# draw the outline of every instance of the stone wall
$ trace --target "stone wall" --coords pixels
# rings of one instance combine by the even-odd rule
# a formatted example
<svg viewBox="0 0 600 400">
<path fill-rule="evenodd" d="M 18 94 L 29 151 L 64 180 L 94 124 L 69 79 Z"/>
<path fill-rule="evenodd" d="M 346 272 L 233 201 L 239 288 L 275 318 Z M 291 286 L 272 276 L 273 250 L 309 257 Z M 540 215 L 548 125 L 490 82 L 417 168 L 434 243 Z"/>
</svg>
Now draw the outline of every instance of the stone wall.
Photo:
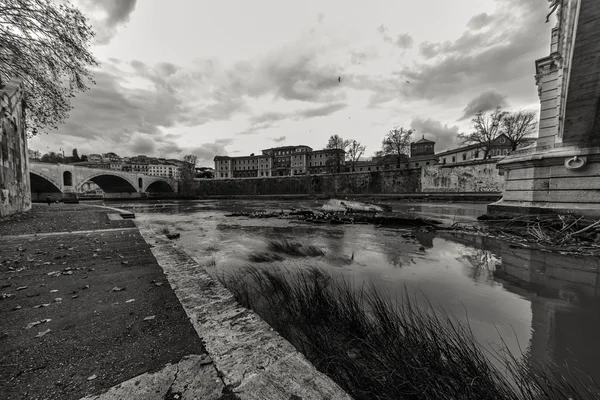
<svg viewBox="0 0 600 400">
<path fill-rule="evenodd" d="M 24 127 L 24 111 L 22 105 L 23 86 L 20 81 L 14 80 L 0 85 L 0 218 L 16 213 L 31 209 L 30 181 L 29 177 L 27 147 L 27 139 Z"/>
<path fill-rule="evenodd" d="M 221 195 L 250 195 L 321 194 L 331 195 L 348 194 L 374 194 L 415 193 L 421 190 L 419 169 L 376 171 L 366 172 L 280 177 L 233 179 L 217 179 L 197 181 L 194 195 L 200 196 Z"/>
<path fill-rule="evenodd" d="M 496 162 L 489 162 L 473 162 L 456 165 L 450 165 L 446 166 L 439 164 L 435 166 L 430 166 L 422 168 L 421 173 L 421 186 L 423 192 L 502 192 L 504 188 L 504 177 L 500 175 L 500 171 L 496 167 Z"/>
</svg>

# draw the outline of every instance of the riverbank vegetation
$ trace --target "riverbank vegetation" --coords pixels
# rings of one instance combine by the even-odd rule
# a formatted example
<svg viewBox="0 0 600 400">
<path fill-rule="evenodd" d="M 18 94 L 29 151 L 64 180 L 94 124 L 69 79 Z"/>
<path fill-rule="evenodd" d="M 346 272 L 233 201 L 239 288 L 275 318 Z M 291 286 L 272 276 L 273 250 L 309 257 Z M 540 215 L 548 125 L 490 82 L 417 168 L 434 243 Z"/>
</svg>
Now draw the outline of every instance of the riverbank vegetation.
<svg viewBox="0 0 600 400">
<path fill-rule="evenodd" d="M 241 304 L 254 310 L 313 363 L 317 369 L 328 375 L 356 399 L 513 399 L 517 400 L 542 399 L 600 399 L 600 388 L 590 379 L 571 374 L 565 375 L 556 365 L 533 368 L 511 356 L 508 351 L 492 351 L 480 346 L 475 340 L 468 326 L 430 304 L 423 306 L 407 296 L 395 303 L 389 301 L 372 287 L 357 288 L 348 281 L 336 278 L 319 269 L 292 271 L 248 267 L 233 274 L 221 277 L 224 284 L 230 289 Z"/>
</svg>

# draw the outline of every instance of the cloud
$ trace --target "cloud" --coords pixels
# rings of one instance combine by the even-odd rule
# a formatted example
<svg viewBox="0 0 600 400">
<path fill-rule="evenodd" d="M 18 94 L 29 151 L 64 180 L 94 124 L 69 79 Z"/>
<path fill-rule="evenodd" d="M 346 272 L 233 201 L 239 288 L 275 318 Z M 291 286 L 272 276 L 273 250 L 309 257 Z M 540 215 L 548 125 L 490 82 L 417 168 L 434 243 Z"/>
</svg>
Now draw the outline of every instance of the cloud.
<svg viewBox="0 0 600 400">
<path fill-rule="evenodd" d="M 286 140 L 286 136 L 281 136 L 279 137 L 271 139 L 273 140 L 273 141 L 278 143 L 283 142 Z"/>
<path fill-rule="evenodd" d="M 75 0 L 75 3 L 90 20 L 94 31 L 96 32 L 96 40 L 98 44 L 107 44 L 116 34 L 119 27 L 126 24 L 129 20 L 131 14 L 134 10 L 136 5 L 136 0 Z"/>
<path fill-rule="evenodd" d="M 401 49 L 407 49 L 411 47 L 412 47 L 414 41 L 411 35 L 407 34 L 408 33 L 404 33 L 398 35 L 395 42 L 396 46 L 400 48 Z"/>
<path fill-rule="evenodd" d="M 199 164 L 205 164 L 212 163 L 215 156 L 218 155 L 227 155 L 229 154 L 225 148 L 228 143 L 224 143 L 218 140 L 211 143 L 205 143 L 198 146 L 189 150 L 188 153 L 192 154 L 197 156 Z"/>
<path fill-rule="evenodd" d="M 318 24 L 322 24 L 325 15 L 323 13 L 319 13 L 317 17 L 317 20 Z"/>
<path fill-rule="evenodd" d="M 466 119 L 474 115 L 480 111 L 487 111 L 495 109 L 497 107 L 507 107 L 508 105 L 506 99 L 507 95 L 498 92 L 494 90 L 487 90 L 474 98 L 467 104 L 463 111 L 463 115 L 460 120 Z"/>
<path fill-rule="evenodd" d="M 393 39 L 388 33 L 388 29 L 382 23 L 377 29 L 377 31 L 382 37 L 385 42 L 392 43 Z"/>
<path fill-rule="evenodd" d="M 347 104 L 343 103 L 335 103 L 337 104 L 332 104 L 320 107 L 307 109 L 296 112 L 297 116 L 295 119 L 305 119 L 309 118 L 320 117 L 330 115 L 345 108 L 346 108 Z"/>
<path fill-rule="evenodd" d="M 145 154 L 147 155 L 155 153 L 156 147 L 155 142 L 152 138 L 147 135 L 135 133 L 131 139 L 129 146 L 129 148 L 133 154 Z"/>
<path fill-rule="evenodd" d="M 467 27 L 473 30 L 477 30 L 481 29 L 489 24 L 493 21 L 493 17 L 486 13 L 480 13 L 471 18 L 467 24 Z"/>
<path fill-rule="evenodd" d="M 497 0 L 497 11 L 491 14 L 475 16 L 469 23 L 469 27 L 474 30 L 468 30 L 456 40 L 439 43 L 422 42 L 419 47 L 420 53 L 427 61 L 402 68 L 401 75 L 412 83 L 403 89 L 403 94 L 412 98 L 432 100 L 451 97 L 464 92 L 465 88 L 479 90 L 484 86 L 506 85 L 513 83 L 516 96 L 529 96 L 533 85 L 516 84 L 517 81 L 523 82 L 534 73 L 534 60 L 545 54 L 542 48 L 549 43 L 549 26 L 543 22 L 547 10 L 539 5 L 539 0 Z M 523 71 L 530 71 L 532 74 L 524 74 Z M 480 29 L 485 23 L 486 29 Z"/>
<path fill-rule="evenodd" d="M 336 103 L 317 107 L 300 109 L 290 112 L 283 113 L 281 112 L 267 112 L 250 118 L 250 127 L 238 134 L 245 135 L 258 133 L 259 131 L 271 128 L 276 127 L 276 122 L 287 119 L 296 121 L 330 115 L 347 107 L 347 104 L 343 103 Z"/>
<path fill-rule="evenodd" d="M 459 134 L 459 130 L 458 126 L 453 126 L 443 125 L 440 121 L 434 120 L 430 118 L 424 119 L 417 117 L 412 119 L 410 126 L 415 129 L 414 140 L 419 140 L 424 135 L 427 139 L 435 141 L 436 152 L 440 152 L 458 145 L 457 136 Z"/>
</svg>

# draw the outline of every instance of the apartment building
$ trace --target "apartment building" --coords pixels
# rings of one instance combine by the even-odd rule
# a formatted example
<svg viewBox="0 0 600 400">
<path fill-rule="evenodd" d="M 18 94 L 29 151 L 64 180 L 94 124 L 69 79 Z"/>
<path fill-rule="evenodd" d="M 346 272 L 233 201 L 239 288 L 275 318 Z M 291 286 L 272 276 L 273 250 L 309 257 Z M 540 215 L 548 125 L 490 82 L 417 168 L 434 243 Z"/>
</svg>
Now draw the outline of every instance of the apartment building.
<svg viewBox="0 0 600 400">
<path fill-rule="evenodd" d="M 313 174 L 330 172 L 334 172 L 339 159 L 340 165 L 344 165 L 345 152 L 341 150 L 320 150 L 314 151 L 311 147 L 303 145 L 283 146 L 261 150 L 263 154 L 237 157 L 219 156 L 214 157 L 215 167 L 215 178 L 219 179 L 230 178 L 237 178 L 302 175 L 309 173 Z M 325 168 L 326 163 L 332 168 Z"/>
</svg>

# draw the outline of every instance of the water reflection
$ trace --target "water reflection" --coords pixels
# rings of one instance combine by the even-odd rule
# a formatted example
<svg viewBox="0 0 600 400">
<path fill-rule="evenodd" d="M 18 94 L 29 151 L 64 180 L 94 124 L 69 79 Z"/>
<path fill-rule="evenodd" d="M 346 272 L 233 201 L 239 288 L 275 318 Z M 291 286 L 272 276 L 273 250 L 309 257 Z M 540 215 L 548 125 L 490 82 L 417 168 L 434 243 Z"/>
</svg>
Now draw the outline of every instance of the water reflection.
<svg viewBox="0 0 600 400">
<path fill-rule="evenodd" d="M 587 371 L 596 381 L 600 379 L 600 318 L 599 280 L 600 259 L 592 257 L 565 255 L 522 248 L 516 248 L 502 242 L 495 242 L 501 261 L 495 268 L 493 279 L 501 283 L 505 289 L 530 301 L 531 315 L 531 335 L 526 353 L 527 358 L 536 362 L 553 362 L 560 365 L 569 365 Z M 484 246 L 490 239 L 476 238 L 460 235 L 454 235 L 459 242 L 470 242 L 474 246 Z"/>
<path fill-rule="evenodd" d="M 559 364 L 579 365 L 600 381 L 600 319 L 599 278 L 600 260 L 592 257 L 569 256 L 514 247 L 489 237 L 455 234 L 438 234 L 400 229 L 380 228 L 370 225 L 339 226 L 303 224 L 286 220 L 268 219 L 226 218 L 225 214 L 233 210 L 272 209 L 314 206 L 313 202 L 229 202 L 196 202 L 164 205 L 142 204 L 136 210 L 139 220 L 178 226 L 182 232 L 180 244 L 202 264 L 206 258 L 216 259 L 213 274 L 234 270 L 249 264 L 249 254 L 267 250 L 267 239 L 299 239 L 326 250 L 326 257 L 306 259 L 290 258 L 272 263 L 273 267 L 299 267 L 316 266 L 349 276 L 358 283 L 371 282 L 380 290 L 396 298 L 406 290 L 410 294 L 426 296 L 433 304 L 440 305 L 460 318 L 468 319 L 474 334 L 483 345 L 498 346 L 504 341 L 515 354 L 523 351 L 526 359 L 535 362 L 552 361 Z M 431 211 L 431 205 L 422 209 Z"/>
</svg>

